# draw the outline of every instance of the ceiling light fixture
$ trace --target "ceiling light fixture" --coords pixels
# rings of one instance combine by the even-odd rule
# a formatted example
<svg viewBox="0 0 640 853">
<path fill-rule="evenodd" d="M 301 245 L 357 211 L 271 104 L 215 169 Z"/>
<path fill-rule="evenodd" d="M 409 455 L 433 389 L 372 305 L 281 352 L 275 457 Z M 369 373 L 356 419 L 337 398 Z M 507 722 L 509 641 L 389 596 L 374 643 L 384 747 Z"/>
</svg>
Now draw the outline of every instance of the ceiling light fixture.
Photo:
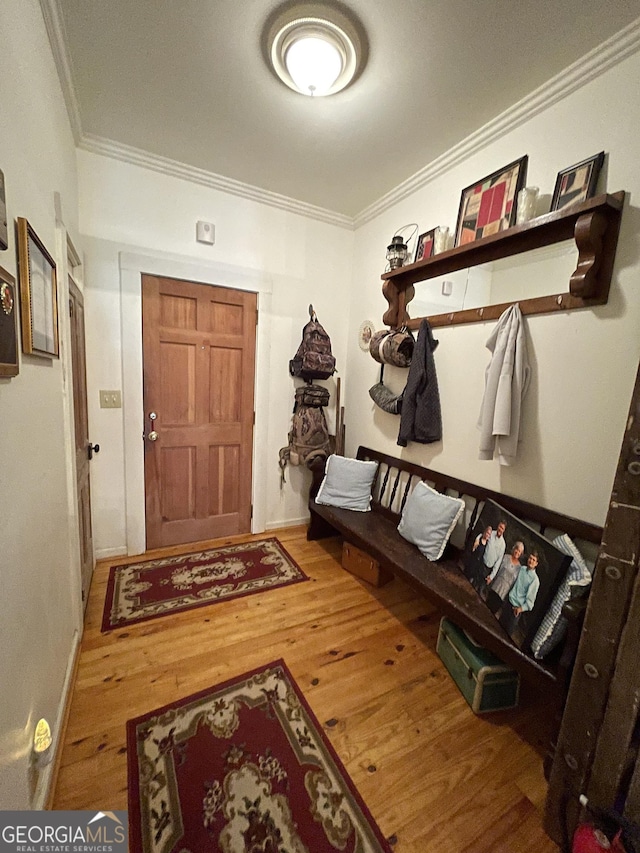
<svg viewBox="0 0 640 853">
<path fill-rule="evenodd" d="M 269 30 L 267 38 L 267 48 L 271 63 L 278 77 L 289 87 L 299 93 L 316 97 L 334 94 L 345 88 L 353 79 L 360 67 L 362 56 L 362 43 L 356 27 L 342 12 L 323 4 L 312 3 L 290 6 L 276 18 Z"/>
</svg>

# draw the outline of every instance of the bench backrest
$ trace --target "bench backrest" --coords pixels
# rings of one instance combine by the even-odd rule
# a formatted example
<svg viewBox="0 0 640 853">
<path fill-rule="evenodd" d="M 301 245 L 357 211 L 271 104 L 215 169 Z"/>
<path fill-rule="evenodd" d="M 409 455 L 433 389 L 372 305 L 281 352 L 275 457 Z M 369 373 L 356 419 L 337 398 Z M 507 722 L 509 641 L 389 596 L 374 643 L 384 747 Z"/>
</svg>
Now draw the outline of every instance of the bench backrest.
<svg viewBox="0 0 640 853">
<path fill-rule="evenodd" d="M 473 530 L 485 501 L 490 499 L 550 539 L 562 531 L 572 537 L 589 562 L 593 562 L 603 535 L 602 527 L 544 508 L 517 498 L 493 491 L 366 447 L 360 446 L 357 453 L 357 459 L 377 461 L 379 465 L 372 489 L 372 508 L 393 520 L 399 520 L 408 497 L 417 482 L 423 480 L 439 492 L 463 498 L 466 505 L 462 537 L 452 537 L 452 543 L 463 548 Z"/>
</svg>

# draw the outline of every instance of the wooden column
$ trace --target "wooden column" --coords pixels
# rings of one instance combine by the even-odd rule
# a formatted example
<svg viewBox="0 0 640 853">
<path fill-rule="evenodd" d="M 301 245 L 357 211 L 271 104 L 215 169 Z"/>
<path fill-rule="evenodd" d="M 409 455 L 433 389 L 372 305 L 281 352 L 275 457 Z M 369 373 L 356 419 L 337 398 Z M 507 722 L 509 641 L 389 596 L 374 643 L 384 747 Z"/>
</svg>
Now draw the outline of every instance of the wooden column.
<svg viewBox="0 0 640 853">
<path fill-rule="evenodd" d="M 580 817 L 579 795 L 585 793 L 593 806 L 624 811 L 630 819 L 637 820 L 640 815 L 640 771 L 636 766 L 637 746 L 634 742 L 640 702 L 640 473 L 640 370 L 637 375 L 590 596 L 550 778 L 545 817 L 545 829 L 559 844 L 571 836 Z"/>
</svg>

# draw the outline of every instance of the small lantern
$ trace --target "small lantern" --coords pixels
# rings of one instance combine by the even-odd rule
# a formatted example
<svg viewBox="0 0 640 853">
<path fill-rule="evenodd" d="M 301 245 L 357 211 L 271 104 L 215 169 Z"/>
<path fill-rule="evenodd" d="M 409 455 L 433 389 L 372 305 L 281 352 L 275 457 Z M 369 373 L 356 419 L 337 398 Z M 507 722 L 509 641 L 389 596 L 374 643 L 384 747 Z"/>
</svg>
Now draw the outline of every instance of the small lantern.
<svg viewBox="0 0 640 853">
<path fill-rule="evenodd" d="M 408 255 L 408 247 L 400 233 L 393 236 L 391 243 L 387 248 L 386 258 L 389 264 L 391 270 L 401 267 L 407 259 Z"/>
</svg>

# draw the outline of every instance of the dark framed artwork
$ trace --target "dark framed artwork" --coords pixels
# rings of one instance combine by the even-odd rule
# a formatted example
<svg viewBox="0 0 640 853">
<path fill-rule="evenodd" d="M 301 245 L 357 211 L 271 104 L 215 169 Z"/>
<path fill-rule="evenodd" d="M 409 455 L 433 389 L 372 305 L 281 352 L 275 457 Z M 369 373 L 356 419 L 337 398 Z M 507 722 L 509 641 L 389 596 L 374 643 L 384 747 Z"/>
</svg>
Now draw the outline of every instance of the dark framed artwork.
<svg viewBox="0 0 640 853">
<path fill-rule="evenodd" d="M 4 174 L 0 169 L 0 250 L 6 250 L 8 247 L 8 226 L 6 201 Z"/>
<path fill-rule="evenodd" d="M 497 504 L 488 500 L 483 507 L 463 555 L 463 570 L 481 598 L 507 632 L 515 644 L 524 651 L 529 652 L 529 647 L 559 585 L 564 578 L 572 559 L 560 551 L 542 535 Z"/>
<path fill-rule="evenodd" d="M 17 333 L 17 315 L 18 307 L 16 295 L 16 286 L 15 279 L 4 268 L 0 267 L 0 377 L 15 377 L 19 371 Z"/>
<path fill-rule="evenodd" d="M 417 262 L 432 257 L 434 253 L 434 246 L 436 227 L 418 236 L 414 261 Z"/>
<path fill-rule="evenodd" d="M 604 160 L 604 150 L 595 155 L 559 172 L 557 176 L 551 203 L 551 211 L 561 210 L 586 200 L 594 195 L 598 179 Z"/>
<path fill-rule="evenodd" d="M 22 348 L 24 353 L 48 357 L 59 357 L 56 263 L 25 217 L 17 219 L 17 226 L 22 336 Z"/>
<path fill-rule="evenodd" d="M 463 245 L 509 228 L 515 223 L 517 197 L 518 193 L 525 183 L 529 156 L 526 155 L 462 190 L 455 235 L 455 247 Z"/>
</svg>

